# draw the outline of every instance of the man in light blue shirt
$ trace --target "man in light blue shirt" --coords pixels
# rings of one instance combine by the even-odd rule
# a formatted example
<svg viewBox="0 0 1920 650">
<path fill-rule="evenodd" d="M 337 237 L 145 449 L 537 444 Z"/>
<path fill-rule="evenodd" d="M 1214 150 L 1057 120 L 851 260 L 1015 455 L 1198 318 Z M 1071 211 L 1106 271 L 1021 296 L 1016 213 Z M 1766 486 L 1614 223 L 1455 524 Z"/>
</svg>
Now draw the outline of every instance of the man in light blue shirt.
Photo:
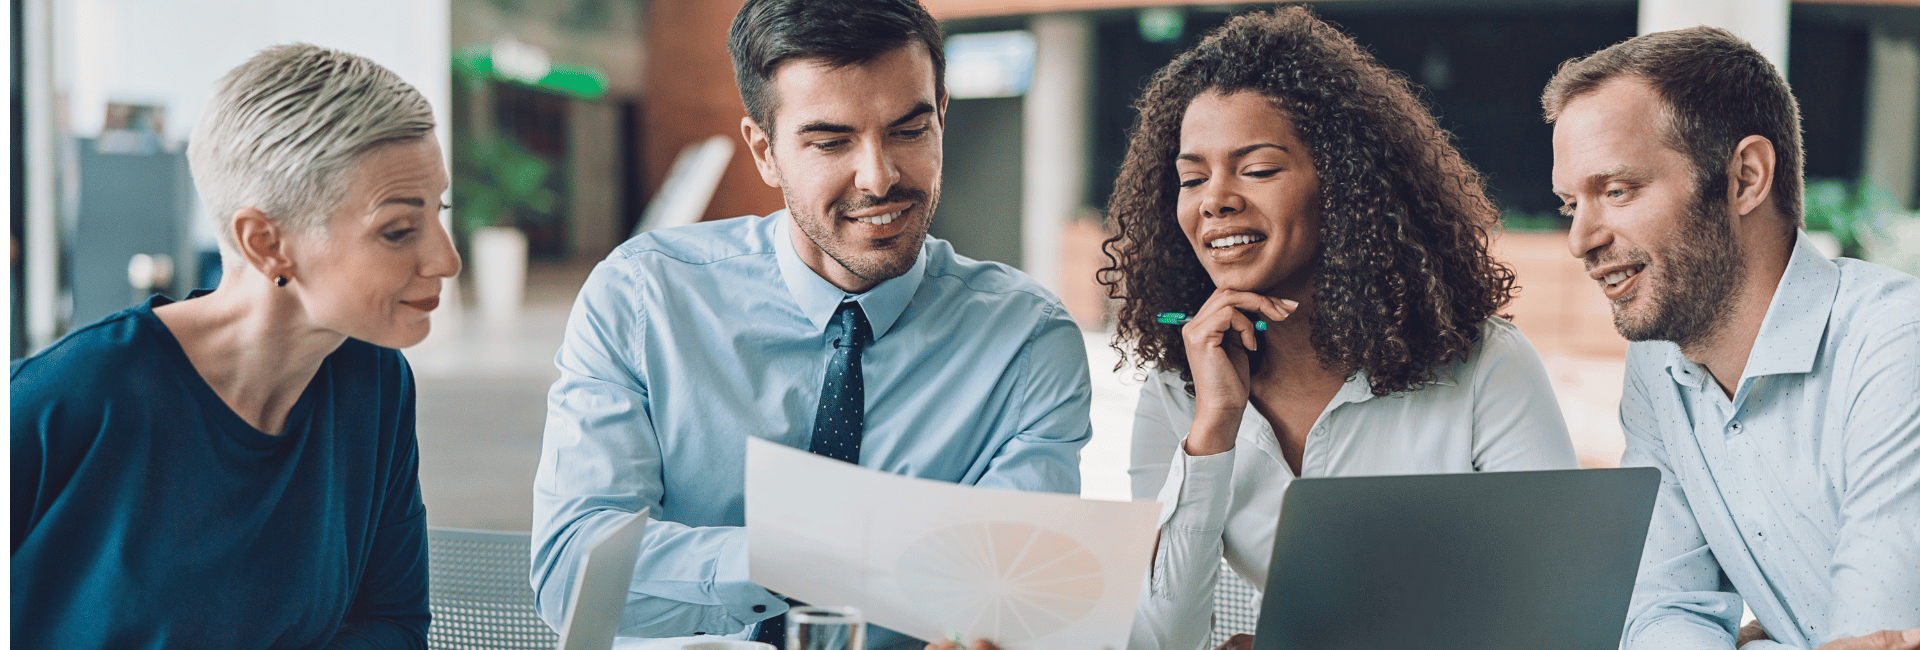
<svg viewBox="0 0 1920 650">
<path fill-rule="evenodd" d="M 1784 80 L 1761 55 L 1726 31 L 1704 27 L 1640 36 L 1563 66 L 1542 96 L 1548 121 L 1555 123 L 1553 185 L 1574 220 L 1569 245 L 1612 303 L 1616 328 L 1631 342 L 1620 418 L 1628 441 L 1622 465 L 1659 467 L 1663 478 L 1626 624 L 1624 648 L 1802 648 L 1912 650 L 1920 645 L 1920 472 L 1920 280 L 1857 260 L 1828 260 L 1799 231 L 1803 199 L 1798 109 Z M 1758 620 L 1741 629 L 1743 601 Z"/>
<path fill-rule="evenodd" d="M 745 438 L 754 436 L 821 453 L 815 423 L 826 395 L 854 395 L 858 464 L 881 471 L 992 488 L 1078 493 L 1077 451 L 1089 440 L 1090 381 L 1081 335 L 1057 298 L 1009 266 L 966 259 L 926 232 L 938 199 L 945 100 L 940 27 L 914 0 L 754 0 L 737 15 L 729 41 L 748 114 L 742 132 L 765 182 L 782 190 L 788 208 L 765 217 L 744 217 L 649 233 L 626 242 L 595 269 L 578 295 L 556 363 L 562 375 L 550 392 L 543 451 L 536 478 L 532 579 L 543 618 L 557 626 L 585 546 L 623 513 L 652 509 L 621 627 L 622 636 L 763 638 L 787 602 L 750 581 L 742 493 Z M 870 630 L 868 647 L 920 647 L 922 642 L 879 628 Z M 846 345 L 860 346 L 851 370 L 840 363 Z M 829 387 L 852 380 L 852 393 Z"/>
</svg>

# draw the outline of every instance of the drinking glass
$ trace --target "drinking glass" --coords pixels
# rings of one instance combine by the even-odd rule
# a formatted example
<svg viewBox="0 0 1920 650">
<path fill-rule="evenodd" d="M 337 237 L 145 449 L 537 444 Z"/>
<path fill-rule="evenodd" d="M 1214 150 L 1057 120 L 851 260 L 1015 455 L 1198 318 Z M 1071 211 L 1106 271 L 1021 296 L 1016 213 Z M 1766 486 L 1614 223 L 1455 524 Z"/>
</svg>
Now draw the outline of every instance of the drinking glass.
<svg viewBox="0 0 1920 650">
<path fill-rule="evenodd" d="M 804 606 L 790 609 L 787 614 L 786 650 L 865 650 L 865 624 L 863 615 L 857 608 L 845 606 L 830 606 L 824 607 Z"/>
</svg>

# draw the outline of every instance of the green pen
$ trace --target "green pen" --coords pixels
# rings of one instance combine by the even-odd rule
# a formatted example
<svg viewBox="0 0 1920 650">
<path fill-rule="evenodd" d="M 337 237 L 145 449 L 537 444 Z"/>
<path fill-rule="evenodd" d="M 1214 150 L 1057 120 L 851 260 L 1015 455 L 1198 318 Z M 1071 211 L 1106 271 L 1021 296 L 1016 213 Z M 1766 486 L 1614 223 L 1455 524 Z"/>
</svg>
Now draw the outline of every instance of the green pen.
<svg viewBox="0 0 1920 650">
<path fill-rule="evenodd" d="M 1172 325 L 1183 325 L 1191 320 L 1191 316 L 1187 314 L 1178 312 L 1163 312 L 1157 314 L 1156 321 L 1161 324 Z M 1268 323 L 1263 320 L 1257 320 L 1254 324 L 1256 331 L 1266 331 L 1268 328 Z"/>
</svg>

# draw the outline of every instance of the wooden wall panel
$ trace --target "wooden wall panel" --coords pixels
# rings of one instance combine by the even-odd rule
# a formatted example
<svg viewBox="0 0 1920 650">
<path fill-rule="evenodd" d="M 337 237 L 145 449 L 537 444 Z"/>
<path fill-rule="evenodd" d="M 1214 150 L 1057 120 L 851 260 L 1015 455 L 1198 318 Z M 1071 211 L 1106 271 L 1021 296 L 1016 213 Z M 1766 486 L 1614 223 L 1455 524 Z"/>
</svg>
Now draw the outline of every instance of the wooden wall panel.
<svg viewBox="0 0 1920 650">
<path fill-rule="evenodd" d="M 780 192 L 762 182 L 740 137 L 740 121 L 745 115 L 733 78 L 731 63 L 725 48 L 727 29 L 743 0 L 655 0 L 650 6 L 647 21 L 647 69 L 642 119 L 644 135 L 642 144 L 646 168 L 644 193 L 649 196 L 657 193 L 680 149 L 716 134 L 728 135 L 736 144 L 735 154 L 704 215 L 703 221 L 750 214 L 764 215 L 784 207 Z"/>
</svg>

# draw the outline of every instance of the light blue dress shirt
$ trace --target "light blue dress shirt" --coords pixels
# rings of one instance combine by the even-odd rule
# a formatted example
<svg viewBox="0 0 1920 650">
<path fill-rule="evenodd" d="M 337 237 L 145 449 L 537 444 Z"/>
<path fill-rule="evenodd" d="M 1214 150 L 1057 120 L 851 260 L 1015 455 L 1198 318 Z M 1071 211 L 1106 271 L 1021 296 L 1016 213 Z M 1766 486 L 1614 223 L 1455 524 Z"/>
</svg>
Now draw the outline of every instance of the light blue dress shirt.
<svg viewBox="0 0 1920 650">
<path fill-rule="evenodd" d="M 928 237 L 910 271 L 855 297 L 845 294 L 804 265 L 794 250 L 785 211 L 766 217 L 744 217 L 648 233 L 625 243 L 594 269 L 576 299 L 556 361 L 561 376 L 549 392 L 543 448 L 535 482 L 532 580 L 542 617 L 557 626 L 586 544 L 616 520 L 614 515 L 652 508 L 621 627 L 621 636 L 751 635 L 753 624 L 785 611 L 786 604 L 749 580 L 743 489 L 745 437 L 756 436 L 801 449 L 808 449 L 819 393 L 840 327 L 831 318 L 842 299 L 858 300 L 871 323 L 873 340 L 862 353 L 867 418 L 860 465 L 891 473 L 994 488 L 1078 493 L 1077 451 L 1090 439 L 1090 380 L 1082 336 L 1060 302 L 1030 278 L 1004 265 L 959 257 L 946 242 Z M 869 633 L 869 648 L 908 643 L 901 635 L 877 628 Z"/>
<path fill-rule="evenodd" d="M 1730 401 L 1705 368 L 1686 359 L 1671 342 L 1631 344 L 1620 418 L 1628 441 L 1622 465 L 1658 467 L 1663 476 L 1622 644 L 1629 650 L 1732 647 L 1744 601 L 1774 641 L 1749 644 L 1745 649 L 1814 648 L 1834 639 L 1920 626 L 1920 280 L 1854 259 L 1827 260 L 1801 235 L 1767 312 L 1743 375 Z"/>
</svg>

